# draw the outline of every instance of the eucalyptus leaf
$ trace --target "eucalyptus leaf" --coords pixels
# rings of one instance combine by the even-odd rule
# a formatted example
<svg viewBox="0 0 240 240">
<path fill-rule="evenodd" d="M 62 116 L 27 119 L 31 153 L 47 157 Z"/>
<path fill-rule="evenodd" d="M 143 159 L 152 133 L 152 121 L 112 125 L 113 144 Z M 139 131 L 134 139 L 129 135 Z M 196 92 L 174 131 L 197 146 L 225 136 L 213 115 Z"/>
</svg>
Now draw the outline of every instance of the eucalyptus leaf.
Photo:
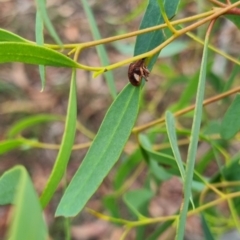
<svg viewBox="0 0 240 240">
<path fill-rule="evenodd" d="M 135 47 L 134 51 L 134 55 L 139 55 L 143 53 L 147 52 L 155 48 L 159 45 L 165 41 L 165 38 L 163 30 L 158 30 L 156 31 L 140 35 L 137 38 Z M 164 20 L 160 11 L 160 8 L 158 4 L 158 1 L 154 0 L 149 0 L 149 4 L 148 5 L 144 16 L 140 25 L 140 29 L 142 29 L 158 25 L 164 23 Z M 177 10 L 177 8 L 179 4 L 179 0 L 165 0 L 164 2 L 164 6 L 166 14 L 170 20 L 173 16 L 174 16 Z M 159 53 L 157 53 L 153 56 L 152 56 L 150 61 L 148 64 L 148 69 L 151 70 L 156 61 L 158 57 Z"/>
<path fill-rule="evenodd" d="M 57 33 L 54 28 L 50 19 L 49 18 L 46 7 L 46 0 L 35 0 L 37 7 L 37 9 L 41 15 L 42 18 L 44 22 L 46 27 L 48 30 L 50 34 L 56 42 L 57 44 L 62 45 L 62 43 Z"/>
<path fill-rule="evenodd" d="M 177 163 L 180 174 L 181 174 L 182 180 L 184 183 L 185 174 L 185 170 L 183 164 L 183 163 L 179 149 L 177 139 L 175 127 L 175 120 L 173 114 L 169 111 L 167 111 L 166 114 L 166 122 L 167 132 L 169 139 L 170 144 L 175 158 L 176 162 Z"/>
<path fill-rule="evenodd" d="M 51 66 L 61 67 L 65 67 L 78 68 L 79 66 L 78 64 L 68 57 L 58 52 L 42 46 L 38 46 L 33 44 L 27 43 L 5 42 L 0 42 L 0 63 L 19 62 L 21 62 L 31 64 Z"/>
<path fill-rule="evenodd" d="M 40 198 L 41 204 L 43 208 L 48 204 L 57 188 L 58 185 L 66 171 L 67 165 L 71 155 L 72 149 L 74 142 L 76 129 L 77 113 L 77 104 L 76 81 L 76 69 L 73 69 L 72 73 L 70 91 L 69 96 L 68 107 L 64 132 L 61 143 L 59 151 L 50 176 L 46 185 Z"/>
<path fill-rule="evenodd" d="M 94 39 L 97 40 L 101 39 L 102 38 L 97 25 L 95 18 L 87 0 L 81 0 L 84 10 L 87 16 L 91 31 Z M 116 87 L 114 81 L 114 77 L 112 71 L 108 71 L 104 73 L 104 78 L 105 76 L 106 80 L 110 93 L 114 99 L 117 95 Z M 105 47 L 102 45 L 98 45 L 97 47 L 96 45 L 97 52 L 100 59 L 101 64 L 105 66 L 109 65 L 110 63 Z"/>
<path fill-rule="evenodd" d="M 57 208 L 56 216 L 73 216 L 80 212 L 89 199 L 99 186 L 112 167 L 118 159 L 128 139 L 135 122 L 138 112 L 140 100 L 141 87 L 133 87 L 132 85 L 128 84 L 117 97 L 109 109 L 92 144 L 82 163 L 67 188 Z"/>
</svg>

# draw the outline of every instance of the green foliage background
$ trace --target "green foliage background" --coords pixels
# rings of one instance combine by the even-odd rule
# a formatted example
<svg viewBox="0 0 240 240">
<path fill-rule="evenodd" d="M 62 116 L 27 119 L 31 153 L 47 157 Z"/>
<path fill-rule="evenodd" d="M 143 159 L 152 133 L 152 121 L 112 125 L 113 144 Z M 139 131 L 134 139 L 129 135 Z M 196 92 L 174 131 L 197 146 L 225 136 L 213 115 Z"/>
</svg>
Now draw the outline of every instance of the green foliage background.
<svg viewBox="0 0 240 240">
<path fill-rule="evenodd" d="M 39 78 L 43 92 L 48 85 L 48 67 L 70 69 L 68 103 L 63 117 L 50 113 L 42 114 L 36 110 L 29 115 L 23 114 L 9 123 L 0 143 L 0 152 L 3 165 L 12 151 L 27 153 L 11 168 L 2 166 L 0 182 L 0 205 L 15 204 L 6 236 L 10 239 L 47 239 L 48 231 L 42 214 L 52 201 L 57 201 L 51 215 L 64 217 L 64 239 L 71 239 L 69 218 L 79 215 L 100 187 L 106 177 L 110 179 L 109 193 L 99 198 L 104 210 L 88 208 L 88 212 L 99 218 L 124 227 L 121 239 L 128 239 L 129 233 L 135 231 L 134 239 L 158 239 L 167 229 L 173 233 L 175 239 L 184 239 L 187 216 L 198 216 L 205 239 L 215 239 L 232 228 L 240 230 L 239 220 L 239 148 L 234 148 L 239 138 L 240 121 L 239 80 L 239 62 L 236 56 L 231 56 L 212 46 L 211 40 L 221 28 L 218 17 L 228 13 L 235 16 L 225 15 L 238 27 L 239 1 L 232 1 L 233 5 L 215 1 L 208 1 L 220 7 L 213 10 L 206 4 L 210 11 L 201 8 L 202 4 L 195 2 L 202 12 L 175 22 L 174 17 L 186 12 L 187 2 L 176 0 L 172 1 L 150 0 L 139 5 L 124 17 L 105 18 L 105 23 L 120 26 L 121 21 L 128 24 L 136 20 L 140 27 L 133 42 L 127 44 L 119 40 L 130 37 L 115 31 L 115 39 L 101 37 L 98 19 L 93 7 L 85 0 L 79 2 L 88 19 L 93 41 L 68 44 L 64 44 L 55 27 L 44 1 L 36 0 L 35 33 L 36 43 L 3 28 L 0 29 L 0 60 L 1 64 L 20 62 L 26 64 L 38 65 Z M 93 132 L 88 122 L 82 123 L 78 114 L 79 105 L 78 100 L 77 73 L 80 69 L 90 73 L 94 76 L 104 75 L 108 101 L 103 120 L 97 122 L 97 129 Z M 56 157 L 49 176 L 39 196 L 36 192 L 31 170 L 27 171 L 23 160 L 34 148 L 57 149 Z M 182 186 L 177 198 L 179 202 L 175 212 L 167 215 L 154 216 L 150 213 L 149 208 L 154 199 L 158 199 L 160 188 L 171 181 Z M 121 88 L 117 84 L 117 73 L 111 70 L 120 69 L 132 62 L 144 58 L 147 67 L 151 72 L 149 82 L 142 80 L 141 87 L 134 87 L 125 81 Z M 41 136 L 34 134 L 34 138 L 28 138 L 26 132 L 35 131 L 39 124 L 57 122 L 64 121 L 64 128 L 59 145 L 52 145 L 40 141 Z M 216 52 L 229 61 L 229 68 L 224 76 L 213 73 L 213 66 Z M 104 45 L 112 42 L 113 47 L 121 53 L 132 52 L 134 57 L 126 56 L 124 60 L 112 63 L 109 57 L 109 49 Z M 83 61 L 82 52 L 94 46 L 101 66 L 97 67 Z M 7 96 L 0 99 L 7 101 L 8 97 L 9 85 L 1 80 L 0 91 Z M 69 161 L 71 156 L 77 160 L 77 170 L 69 177 L 70 165 Z M 79 133 L 86 137 L 90 143 L 78 145 L 74 141 Z M 85 156 L 74 156 L 74 150 L 90 147 Z M 51 45 L 45 41 L 44 30 L 57 43 Z M 181 64 L 187 64 L 188 75 L 179 69 Z M 194 64 L 185 55 L 195 55 Z M 224 213 L 220 211 L 223 201 L 227 206 Z M 150 116 L 143 121 L 140 119 L 144 114 Z M 196 36 L 190 32 L 199 29 Z M 147 29 L 157 25 L 159 29 Z M 3 107 L 0 113 L 6 117 Z M 198 47 L 200 42 L 203 46 L 203 50 Z M 185 40 L 186 34 L 192 40 Z M 41 125 L 41 132 L 47 125 Z M 125 79 L 128 74 L 125 67 Z M 184 25 L 185 21 L 192 24 Z M 80 96 L 80 101 L 86 100 Z M 193 65 L 197 66 L 191 71 Z"/>
</svg>

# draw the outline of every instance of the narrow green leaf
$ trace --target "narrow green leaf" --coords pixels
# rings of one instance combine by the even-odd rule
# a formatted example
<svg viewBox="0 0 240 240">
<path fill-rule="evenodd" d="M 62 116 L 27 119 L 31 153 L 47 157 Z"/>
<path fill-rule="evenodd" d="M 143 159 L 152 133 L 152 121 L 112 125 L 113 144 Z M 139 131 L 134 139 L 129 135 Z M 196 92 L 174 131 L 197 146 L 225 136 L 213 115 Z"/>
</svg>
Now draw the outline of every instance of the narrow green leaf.
<svg viewBox="0 0 240 240">
<path fill-rule="evenodd" d="M 62 45 L 62 41 L 60 39 L 51 22 L 48 16 L 46 8 L 46 1 L 44 0 L 36 0 L 36 3 L 38 11 L 39 11 L 44 22 L 46 27 L 48 30 L 50 34 L 56 42 L 57 44 Z"/>
<path fill-rule="evenodd" d="M 9 140 L 1 141 L 0 144 L 0 155 L 1 155 L 10 151 L 17 148 L 22 147 L 20 146 L 24 145 L 24 140 L 20 139 L 15 139 L 13 140 Z"/>
<path fill-rule="evenodd" d="M 43 45 L 44 43 L 44 37 L 43 33 L 44 29 L 43 21 L 41 15 L 39 11 L 37 11 L 36 14 L 35 31 L 35 35 L 36 41 L 38 45 Z"/>
<path fill-rule="evenodd" d="M 122 186 L 128 177 L 136 168 L 139 164 L 142 159 L 142 155 L 140 149 L 138 148 L 137 150 L 126 159 L 124 159 L 123 163 L 118 167 L 113 183 L 113 184 L 115 191 L 122 187 Z"/>
<path fill-rule="evenodd" d="M 232 68 L 231 73 L 229 79 L 226 81 L 225 82 L 223 89 L 222 93 L 223 92 L 228 91 L 232 86 L 235 78 L 239 72 L 240 70 L 239 65 L 235 64 L 233 70 Z M 240 57 L 238 57 L 238 61 L 240 61 Z"/>
<path fill-rule="evenodd" d="M 169 171 L 163 167 L 159 165 L 159 163 L 155 160 L 150 159 L 149 164 L 149 169 L 153 175 L 156 179 L 162 182 L 163 181 L 169 180 L 173 175 L 169 173 Z"/>
<path fill-rule="evenodd" d="M 46 186 L 42 194 L 40 199 L 42 207 L 45 208 L 48 203 L 51 199 L 54 193 L 66 170 L 67 164 L 69 160 L 72 151 L 72 147 L 74 143 L 76 129 L 77 111 L 77 107 L 76 84 L 76 69 L 73 69 L 71 83 L 69 98 L 68 108 L 67 112 L 66 123 L 64 132 L 60 148 L 53 169 L 49 178 Z"/>
<path fill-rule="evenodd" d="M 223 16 L 234 23 L 238 28 L 239 30 L 240 28 L 240 24 L 239 15 L 235 15 L 225 14 Z M 238 1 L 239 0 L 231 0 L 230 2 L 233 4 L 234 3 Z M 226 0 L 220 0 L 221 2 L 226 3 Z"/>
<path fill-rule="evenodd" d="M 233 158 L 229 160 L 229 164 L 223 166 L 223 168 L 221 172 L 224 177 L 227 181 L 240 181 L 240 169 L 239 164 L 240 154 L 238 151 L 238 154 Z M 233 187 L 237 189 L 236 191 L 240 191 L 240 186 L 238 185 L 235 186 L 237 187 Z M 240 198 L 237 199 L 240 201 Z M 240 205 L 239 206 L 240 208 Z"/>
<path fill-rule="evenodd" d="M 175 128 L 175 122 L 173 114 L 171 112 L 167 111 L 166 114 L 166 122 L 167 132 L 169 139 L 170 144 L 176 161 L 177 162 L 178 168 L 182 178 L 182 181 L 185 182 L 185 168 L 184 168 L 182 159 L 180 153 L 177 141 L 177 138 Z M 194 204 L 192 196 L 190 196 L 190 199 L 191 203 L 193 206 L 194 208 Z"/>
<path fill-rule="evenodd" d="M 154 177 L 156 177 L 159 181 L 163 181 L 168 179 L 172 177 L 173 173 L 179 175 L 179 171 L 178 171 L 176 162 L 173 156 L 165 153 L 163 152 L 159 152 L 152 150 L 152 144 L 148 136 L 144 134 L 138 134 L 139 138 L 138 140 L 143 157 L 147 163 L 148 163 L 150 172 L 152 173 Z"/>
<path fill-rule="evenodd" d="M 8 131 L 7 133 L 7 137 L 9 138 L 13 138 L 24 130 L 31 127 L 41 123 L 45 123 L 53 121 L 59 121 L 63 119 L 63 117 L 62 116 L 43 114 L 38 114 L 40 115 L 36 115 L 28 117 L 27 117 L 18 121 L 14 124 L 11 127 Z"/>
<path fill-rule="evenodd" d="M 197 150 L 198 141 L 201 123 L 202 115 L 202 107 L 204 96 L 205 84 L 206 80 L 207 64 L 208 44 L 209 40 L 209 36 L 206 36 L 204 46 L 200 71 L 199 82 L 197 91 L 196 102 L 196 107 L 194 113 L 190 142 L 189 146 L 188 151 L 186 166 L 186 175 L 184 185 L 184 195 L 183 206 L 180 212 L 180 215 L 177 227 L 176 240 L 182 240 L 184 237 L 185 227 L 188 209 L 189 205 L 189 201 L 191 197 L 192 181 L 194 172 L 194 168 Z"/>
<path fill-rule="evenodd" d="M 98 29 L 97 24 L 95 20 L 94 16 L 87 0 L 81 0 L 82 2 L 83 7 L 89 21 L 90 28 L 93 36 L 94 40 L 98 40 L 102 38 Z M 117 94 L 116 87 L 114 82 L 114 78 L 111 70 L 107 72 L 105 72 L 104 75 L 106 79 L 108 87 L 113 98 L 116 98 Z M 100 45 L 96 47 L 98 55 L 100 59 L 102 65 L 105 66 L 110 64 L 109 61 L 107 53 L 104 46 L 102 45 Z"/>
<path fill-rule="evenodd" d="M 211 232 L 210 227 L 209 227 L 207 222 L 203 214 L 201 214 L 201 219 L 203 231 L 205 237 L 203 238 L 206 240 L 213 240 L 215 239 Z"/>
<path fill-rule="evenodd" d="M 111 195 L 106 195 L 108 196 L 104 196 L 103 200 L 103 204 L 106 209 L 111 213 L 112 217 L 116 218 L 120 218 L 120 215 L 119 202 L 118 202 L 116 197 Z"/>
<path fill-rule="evenodd" d="M 46 81 L 46 70 L 44 65 L 39 65 L 39 70 L 41 82 L 42 85 L 41 90 L 42 92 L 44 90 Z"/>
<path fill-rule="evenodd" d="M 74 216 L 82 209 L 88 200 L 96 190 L 112 167 L 118 159 L 128 139 L 135 122 L 138 112 L 141 88 L 139 87 L 133 87 L 129 83 L 117 97 L 109 109 L 93 142 L 81 165 L 77 171 L 62 198 L 56 212 L 56 216 Z"/>
<path fill-rule="evenodd" d="M 175 122 L 173 114 L 171 112 L 167 111 L 166 114 L 166 122 L 167 132 L 169 139 L 170 144 L 176 161 L 183 181 L 184 183 L 185 174 L 185 170 L 183 164 L 183 163 L 178 146 L 176 134 L 175 129 Z"/>
<path fill-rule="evenodd" d="M 28 40 L 21 37 L 20 36 L 8 31 L 4 29 L 1 29 L 0 27 L 0 42 L 23 42 L 27 43 L 31 42 L 29 41 Z"/>
<path fill-rule="evenodd" d="M 4 42 L 0 42 L 0 63 L 17 62 L 21 62 L 31 64 L 51 66 L 64 67 L 79 68 L 78 63 L 75 62 L 71 59 L 63 54 L 60 53 L 47 48 L 42 46 L 37 46 L 29 43 L 20 43 Z"/>
<path fill-rule="evenodd" d="M 221 136 L 225 139 L 229 139 L 233 137 L 240 129 L 240 94 L 237 94 L 234 100 L 230 106 L 225 114 L 221 124 L 220 132 Z"/>
<path fill-rule="evenodd" d="M 209 164 L 212 163 L 212 159 L 214 159 L 214 151 L 211 149 L 215 147 L 212 144 L 211 147 L 208 152 L 207 152 L 202 156 L 200 160 L 196 166 L 196 168 L 195 168 L 198 173 L 202 175 L 205 173 L 208 168 Z"/>
<path fill-rule="evenodd" d="M 135 190 L 128 192 L 124 194 L 123 199 L 125 203 L 134 214 L 140 219 L 146 214 L 148 207 L 149 202 L 153 196 L 154 194 L 153 192 L 148 189 L 137 189 L 139 190 Z"/>
<path fill-rule="evenodd" d="M 214 90 L 218 93 L 221 93 L 223 88 L 223 85 L 225 81 L 225 76 L 220 76 L 216 74 L 212 71 L 210 71 L 212 70 L 208 71 L 208 76 L 209 82 L 212 86 Z"/>
<path fill-rule="evenodd" d="M 223 178 L 227 181 L 240 181 L 240 172 L 239 161 L 240 157 L 239 153 L 233 158 L 229 160 L 229 164 L 225 165 L 221 170 L 222 175 L 218 177 L 225 177 Z M 233 201 L 235 210 L 238 212 L 238 216 L 240 213 L 240 198 L 239 199 L 238 197 L 231 200 Z M 240 186 L 238 185 L 234 186 L 231 189 L 232 192 L 240 192 Z"/>
<path fill-rule="evenodd" d="M 166 168 L 167 168 L 167 172 L 168 174 L 172 174 L 178 176 L 180 176 L 180 173 L 175 160 L 173 156 L 160 152 L 154 151 L 152 151 L 148 149 L 144 149 L 151 159 L 157 162 L 161 165 Z"/>
<path fill-rule="evenodd" d="M 157 161 L 162 164 L 168 166 L 168 167 L 169 172 L 171 168 L 176 169 L 177 169 L 177 165 L 174 157 L 171 155 L 160 152 L 159 152 L 152 150 L 152 147 L 150 142 L 146 135 L 140 134 L 139 137 L 139 143 L 141 144 L 142 150 L 146 151 L 146 152 L 153 160 Z"/>
<path fill-rule="evenodd" d="M 170 229 L 174 221 L 172 220 L 169 221 L 166 221 L 164 222 L 153 231 L 151 231 L 151 235 L 150 235 L 145 239 L 148 240 L 154 240 L 159 239 L 160 235 L 161 237 L 164 232 L 165 231 L 169 228 L 172 233 L 172 229 Z"/>
<path fill-rule="evenodd" d="M 38 45 L 43 46 L 44 44 L 44 33 L 43 35 L 44 28 L 43 21 L 39 12 L 38 10 L 36 14 L 36 18 L 35 31 L 36 41 Z M 45 86 L 46 79 L 45 77 L 46 73 L 45 68 L 43 65 L 39 65 L 39 69 L 40 77 L 42 85 L 42 92 Z"/>
<path fill-rule="evenodd" d="M 176 103 L 175 105 L 171 107 L 171 109 L 173 112 L 180 109 L 185 108 L 183 107 L 188 106 L 194 96 L 195 91 L 196 93 L 197 88 L 199 73 L 198 71 L 192 78 L 186 80 L 189 80 L 185 82 L 187 82 L 187 86 L 186 86 L 181 94 L 180 98 Z"/>
<path fill-rule="evenodd" d="M 11 215 L 11 224 L 10 229 L 8 235 L 8 239 L 17 240 L 47 240 L 47 230 L 45 222 L 44 222 L 42 213 L 38 198 L 31 181 L 24 167 L 18 166 L 4 173 L 4 175 L 0 179 L 0 201 L 2 205 L 4 197 L 5 199 L 5 203 L 14 203 L 15 205 L 14 211 Z"/>
<path fill-rule="evenodd" d="M 143 34 L 138 36 L 136 42 L 134 53 L 134 55 L 138 55 L 149 51 L 153 49 L 159 45 L 163 42 L 164 42 L 165 38 L 164 34 L 162 30 L 158 30 L 160 31 L 156 31 L 149 33 Z M 160 9 L 158 3 L 158 1 L 154 0 L 149 0 L 149 3 L 142 21 L 140 27 L 140 29 L 142 29 L 157 25 L 164 23 L 164 20 L 161 14 Z M 172 1 L 165 0 L 164 2 L 164 6 L 166 14 L 170 20 L 175 14 L 179 3 L 179 0 L 170 0 Z M 159 53 L 158 53 L 153 56 L 148 64 L 148 68 L 151 70 L 158 57 Z"/>
</svg>

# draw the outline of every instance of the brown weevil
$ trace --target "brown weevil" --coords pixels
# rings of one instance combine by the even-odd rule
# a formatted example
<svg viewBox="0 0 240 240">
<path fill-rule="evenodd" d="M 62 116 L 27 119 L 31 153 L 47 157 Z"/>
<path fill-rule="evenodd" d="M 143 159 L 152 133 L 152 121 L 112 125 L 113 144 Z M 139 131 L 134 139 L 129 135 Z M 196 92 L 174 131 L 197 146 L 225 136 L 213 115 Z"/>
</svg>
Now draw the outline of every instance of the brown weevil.
<svg viewBox="0 0 240 240">
<path fill-rule="evenodd" d="M 139 86 L 141 83 L 142 78 L 143 78 L 147 81 L 148 81 L 148 77 L 150 73 L 146 66 L 145 67 L 144 60 L 146 59 L 141 59 L 135 62 L 130 64 L 129 67 L 128 72 L 128 76 L 130 83 L 134 86 Z"/>
</svg>

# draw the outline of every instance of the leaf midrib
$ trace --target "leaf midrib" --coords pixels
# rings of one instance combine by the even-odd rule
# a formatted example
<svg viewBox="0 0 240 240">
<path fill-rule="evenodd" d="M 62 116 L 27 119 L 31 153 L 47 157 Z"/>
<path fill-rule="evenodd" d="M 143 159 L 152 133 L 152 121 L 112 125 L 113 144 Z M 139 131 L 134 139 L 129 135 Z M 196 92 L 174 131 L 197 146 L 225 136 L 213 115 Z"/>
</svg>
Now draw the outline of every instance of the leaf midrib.
<svg viewBox="0 0 240 240">
<path fill-rule="evenodd" d="M 107 152 L 112 139 L 115 134 L 112 134 L 112 137 L 110 138 L 109 139 L 107 146 L 104 151 L 100 158 L 99 157 L 99 161 L 96 161 L 94 165 L 94 168 L 90 168 L 93 170 L 91 172 L 86 179 L 85 183 L 88 182 L 88 181 L 92 175 L 92 174 L 101 161 L 102 157 L 103 156 L 104 156 L 106 152 Z M 124 110 L 126 110 L 129 105 L 130 101 L 131 98 L 130 97 L 129 99 L 126 103 L 124 107 Z M 118 129 L 120 124 L 116 124 L 116 127 L 114 127 L 114 131 L 115 133 L 117 128 Z M 124 118 L 122 117 L 126 114 L 123 114 L 121 118 L 118 118 L 118 123 Z M 131 93 L 131 97 L 132 97 L 132 96 L 134 92 L 134 88 Z M 83 189 L 85 185 L 86 184 L 82 185 L 80 189 Z M 79 190 L 74 197 L 76 197 L 80 191 L 81 190 Z M 87 154 L 84 160 L 87 159 L 87 155 L 88 156 Z M 99 130 L 100 132 L 101 128 L 101 126 Z M 96 139 L 97 137 L 99 135 L 96 135 Z M 90 148 L 89 152 L 91 150 Z"/>
</svg>

